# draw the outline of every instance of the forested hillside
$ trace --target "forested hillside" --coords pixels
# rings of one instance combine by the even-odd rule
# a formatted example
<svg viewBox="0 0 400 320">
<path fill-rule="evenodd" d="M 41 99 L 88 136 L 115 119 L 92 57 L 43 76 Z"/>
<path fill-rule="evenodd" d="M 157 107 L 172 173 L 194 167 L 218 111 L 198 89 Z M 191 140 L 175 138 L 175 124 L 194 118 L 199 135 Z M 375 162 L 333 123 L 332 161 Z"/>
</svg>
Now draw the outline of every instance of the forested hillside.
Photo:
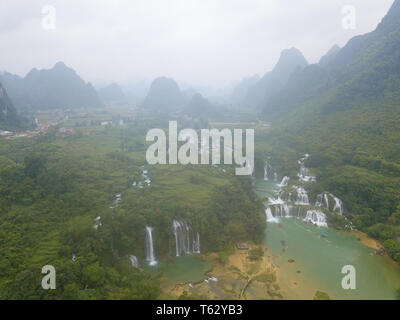
<svg viewBox="0 0 400 320">
<path fill-rule="evenodd" d="M 14 107 L 14 106 L 6 91 L 0 82 L 0 130 L 17 130 L 29 127 L 28 126 L 28 121 L 20 116 Z"/>
<path fill-rule="evenodd" d="M 2 155 L 0 164 L 0 299 L 156 299 L 160 293 L 160 275 L 146 272 L 146 225 L 153 228 L 154 248 L 157 259 L 167 259 L 176 255 L 173 220 L 183 221 L 200 234 L 201 253 L 223 251 L 231 248 L 238 241 L 250 240 L 261 243 L 265 227 L 265 219 L 261 203 L 252 192 L 250 179 L 240 179 L 234 176 L 232 168 L 165 166 L 146 168 L 151 186 L 143 177 L 145 148 L 143 134 L 152 126 L 160 126 L 161 122 L 150 124 L 141 118 L 123 129 L 76 124 L 77 134 L 65 138 L 57 137 L 57 127 L 45 134 L 31 139 L 14 141 L 0 140 L 0 151 Z M 57 290 L 42 290 L 40 284 L 42 278 L 41 267 L 47 264 L 53 265 L 57 271 Z M 139 262 L 139 269 L 133 267 L 129 255 L 135 255 Z M 121 198 L 116 201 L 117 193 Z"/>
</svg>

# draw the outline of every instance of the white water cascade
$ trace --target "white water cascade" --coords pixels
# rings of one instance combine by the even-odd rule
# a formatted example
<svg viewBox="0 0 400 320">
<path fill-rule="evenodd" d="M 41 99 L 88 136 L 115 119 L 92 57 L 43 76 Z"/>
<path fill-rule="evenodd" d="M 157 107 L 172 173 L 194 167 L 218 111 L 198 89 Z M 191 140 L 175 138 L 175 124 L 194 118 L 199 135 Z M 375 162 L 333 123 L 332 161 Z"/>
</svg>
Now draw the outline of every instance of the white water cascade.
<svg viewBox="0 0 400 320">
<path fill-rule="evenodd" d="M 298 205 L 308 205 L 310 204 L 307 192 L 303 187 L 294 187 L 296 190 L 297 194 L 297 198 L 295 203 Z"/>
<path fill-rule="evenodd" d="M 322 212 L 318 210 L 308 210 L 305 218 L 304 221 L 309 222 L 320 227 L 328 227 L 326 217 L 326 215 Z"/>
<path fill-rule="evenodd" d="M 267 222 L 272 223 L 279 223 L 279 219 L 273 216 L 271 209 L 271 208 L 268 207 L 266 210 L 266 216 Z"/>
<path fill-rule="evenodd" d="M 131 262 L 132 267 L 137 268 L 139 267 L 139 265 L 137 257 L 133 255 L 129 255 L 129 258 Z"/>
<path fill-rule="evenodd" d="M 196 233 L 196 237 L 193 241 L 193 253 L 199 254 L 201 253 L 200 240 L 200 236 L 199 232 Z"/>
<path fill-rule="evenodd" d="M 344 210 L 343 209 L 343 203 L 339 198 L 335 197 L 334 198 L 335 204 L 333 210 L 333 212 L 338 214 L 339 215 L 343 215 Z"/>
<path fill-rule="evenodd" d="M 266 209 L 266 218 L 268 223 L 276 223 L 280 221 L 279 218 L 290 218 L 292 217 L 300 219 L 308 223 L 311 223 L 319 227 L 328 227 L 326 214 L 319 209 L 319 208 L 323 207 L 329 211 L 329 196 L 334 200 L 335 205 L 332 212 L 339 214 L 343 214 L 343 205 L 340 199 L 328 193 L 325 193 L 318 195 L 315 205 L 315 209 L 311 208 L 310 199 L 304 186 L 293 186 L 288 189 L 289 177 L 284 177 L 280 184 L 276 185 L 281 189 L 276 193 L 276 197 L 268 197 L 268 206 Z M 300 182 L 315 182 L 317 179 L 309 174 L 309 170 L 303 165 L 310 155 L 306 154 L 303 158 L 299 159 L 300 169 L 298 175 Z"/>
<path fill-rule="evenodd" d="M 146 260 L 150 266 L 153 266 L 157 264 L 157 261 L 155 257 L 153 243 L 153 239 L 152 234 L 153 228 L 148 226 L 146 226 Z"/>
<path fill-rule="evenodd" d="M 175 253 L 177 257 L 183 254 L 200 253 L 200 234 L 197 232 L 195 237 L 191 226 L 185 222 L 181 222 L 173 219 L 173 231 L 175 238 Z"/>
<path fill-rule="evenodd" d="M 268 163 L 267 161 L 264 167 L 264 180 L 267 181 L 269 180 L 268 176 L 268 172 L 270 165 Z"/>
<path fill-rule="evenodd" d="M 298 174 L 299 180 L 303 182 L 314 182 L 316 181 L 316 177 L 309 174 L 309 172 L 308 168 L 305 167 L 305 162 L 309 157 L 308 153 L 307 155 L 306 153 L 302 158 L 298 160 L 298 162 L 300 165 L 300 171 Z"/>
<path fill-rule="evenodd" d="M 285 176 L 282 180 L 280 184 L 277 185 L 280 187 L 287 187 L 288 185 L 288 183 L 290 179 L 289 177 Z"/>
<path fill-rule="evenodd" d="M 342 200 L 332 194 L 328 192 L 323 192 L 317 196 L 317 199 L 315 205 L 317 207 L 322 207 L 335 213 L 339 215 L 343 215 L 344 211 L 343 203 Z M 332 209 L 331 210 L 330 203 L 331 203 L 329 199 L 333 200 L 334 205 Z"/>
<path fill-rule="evenodd" d="M 277 181 L 277 174 L 274 170 L 272 166 L 267 162 L 266 161 L 264 168 L 264 180 L 267 181 L 271 180 L 272 178 L 275 181 Z"/>
</svg>

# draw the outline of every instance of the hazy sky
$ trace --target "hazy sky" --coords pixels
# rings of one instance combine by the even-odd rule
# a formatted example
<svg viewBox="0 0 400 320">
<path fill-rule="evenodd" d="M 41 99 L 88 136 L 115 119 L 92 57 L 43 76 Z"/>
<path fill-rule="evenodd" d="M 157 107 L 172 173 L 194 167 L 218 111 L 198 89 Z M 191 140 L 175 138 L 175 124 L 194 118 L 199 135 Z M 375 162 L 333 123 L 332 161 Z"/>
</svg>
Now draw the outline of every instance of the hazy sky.
<svg viewBox="0 0 400 320">
<path fill-rule="evenodd" d="M 282 49 L 294 46 L 301 50 L 309 62 L 316 62 L 335 43 L 342 46 L 353 36 L 371 31 L 375 28 L 392 4 L 393 0 L 102 0 L 16 0 L 2 0 L 0 4 L 0 69 L 24 76 L 32 67 L 50 68 L 58 61 L 63 61 L 78 72 L 83 78 L 96 84 L 114 81 L 122 83 L 132 79 L 151 79 L 162 75 L 172 77 L 181 84 L 225 86 L 232 82 L 257 73 L 261 75 L 270 70 L 276 62 Z M 356 10 L 356 27 L 353 31 L 342 28 L 342 8 L 346 5 L 353 5 Z M 56 29 L 46 31 L 42 26 L 43 17 L 42 10 L 44 5 L 52 5 L 56 10 Z"/>
</svg>

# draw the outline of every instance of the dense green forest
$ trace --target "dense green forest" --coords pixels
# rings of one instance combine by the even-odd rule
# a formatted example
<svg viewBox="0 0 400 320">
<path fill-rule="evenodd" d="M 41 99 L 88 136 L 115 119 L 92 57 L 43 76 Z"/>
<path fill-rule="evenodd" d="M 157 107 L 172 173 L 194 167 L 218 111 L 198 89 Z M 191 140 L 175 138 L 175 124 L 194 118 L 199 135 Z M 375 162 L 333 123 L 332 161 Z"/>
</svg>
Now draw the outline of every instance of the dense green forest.
<svg viewBox="0 0 400 320">
<path fill-rule="evenodd" d="M 132 188 L 132 182 L 141 180 L 145 153 L 144 134 L 151 122 L 143 120 L 122 128 L 91 126 L 88 121 L 77 122 L 76 135 L 62 138 L 56 136 L 57 128 L 52 129 L 48 134 L 25 140 L 0 140 L 1 165 L 0 170 L 0 299 L 156 299 L 160 293 L 160 275 L 148 273 L 145 268 L 145 225 L 151 225 L 154 229 L 154 245 L 157 258 L 172 256 L 175 240 L 172 231 L 172 220 L 177 219 L 185 221 L 201 234 L 201 253 L 229 250 L 235 242 L 243 240 L 262 241 L 265 227 L 265 221 L 262 205 L 253 193 L 250 179 L 235 178 L 233 168 L 202 167 L 166 166 L 148 167 L 149 175 L 152 181 L 151 186 L 143 188 Z M 41 267 L 47 264 L 54 265 L 57 271 L 57 290 L 41 290 Z M 133 268 L 128 258 L 130 254 L 138 256 L 140 269 Z M 122 193 L 122 202 L 117 206 L 110 207 L 118 193 Z M 102 225 L 95 230 L 94 219 L 100 215 Z"/>
</svg>

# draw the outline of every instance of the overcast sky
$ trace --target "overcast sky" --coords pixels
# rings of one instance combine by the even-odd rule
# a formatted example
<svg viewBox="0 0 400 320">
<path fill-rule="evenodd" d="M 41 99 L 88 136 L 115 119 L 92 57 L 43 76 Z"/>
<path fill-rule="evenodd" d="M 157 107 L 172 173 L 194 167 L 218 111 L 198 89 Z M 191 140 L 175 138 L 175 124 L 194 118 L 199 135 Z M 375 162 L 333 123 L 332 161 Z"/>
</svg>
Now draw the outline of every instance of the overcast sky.
<svg viewBox="0 0 400 320">
<path fill-rule="evenodd" d="M 113 81 L 124 83 L 129 80 L 144 79 L 150 81 L 155 77 L 163 75 L 174 78 L 182 85 L 208 85 L 222 87 L 256 73 L 262 75 L 273 67 L 279 57 L 281 50 L 293 46 L 301 50 L 309 62 L 316 62 L 335 43 L 343 46 L 352 36 L 372 31 L 390 8 L 394 0 L 111 0 L 16 0 L 2 0 L 0 4 L 0 69 L 24 76 L 31 68 L 50 68 L 58 61 L 62 61 L 74 69 L 86 80 L 98 85 Z M 351 30 L 342 28 L 342 8 L 346 5 L 353 5 L 356 9 L 356 29 Z M 44 5 L 52 5 L 56 10 L 56 29 L 46 31 L 42 26 L 43 17 L 42 10 Z"/>
</svg>

